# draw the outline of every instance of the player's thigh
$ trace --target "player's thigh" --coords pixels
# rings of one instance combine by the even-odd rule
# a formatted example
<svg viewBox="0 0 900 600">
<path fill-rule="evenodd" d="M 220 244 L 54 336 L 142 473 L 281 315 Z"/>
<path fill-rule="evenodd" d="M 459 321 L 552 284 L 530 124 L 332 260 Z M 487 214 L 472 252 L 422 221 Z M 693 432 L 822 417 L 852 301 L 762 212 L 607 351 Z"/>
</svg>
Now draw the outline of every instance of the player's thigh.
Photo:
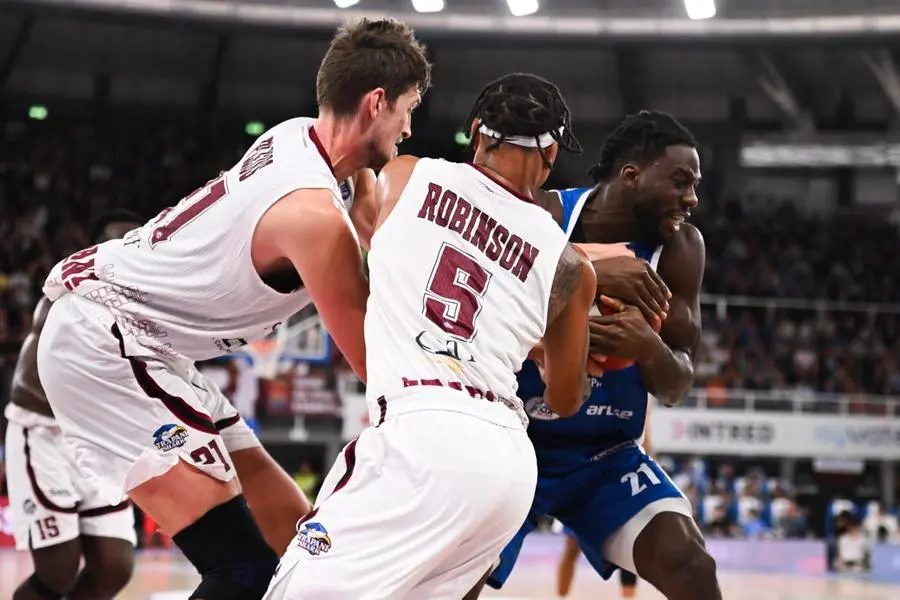
<svg viewBox="0 0 900 600">
<path fill-rule="evenodd" d="M 433 421 L 455 420 L 449 413 L 419 419 L 414 415 L 403 415 L 371 429 L 347 446 L 335 465 L 345 470 L 339 475 L 333 472 L 333 490 L 307 517 L 283 560 L 267 598 L 365 599 L 419 597 L 412 594 L 417 586 L 445 584 L 452 579 L 459 599 L 481 577 L 514 533 L 527 511 L 534 479 L 517 475 L 518 465 L 509 458 L 521 449 L 499 443 L 493 447 L 507 460 L 505 477 L 498 465 L 493 472 L 485 472 L 485 464 L 493 461 L 482 456 L 482 464 L 473 464 L 470 457 L 460 456 L 455 470 L 445 468 L 459 441 L 452 442 L 445 428 Z M 481 535 L 479 545 L 468 547 L 466 541 Z M 519 488 L 508 483 L 517 479 Z M 473 425 L 464 419 L 460 425 Z"/>
<path fill-rule="evenodd" d="M 696 537 L 699 541 L 702 549 L 702 536 L 693 521 L 693 513 L 691 504 L 657 463 L 647 456 L 646 464 L 657 476 L 659 483 L 652 482 L 653 493 L 634 505 L 634 515 L 605 540 L 603 554 L 606 559 L 634 573 L 643 573 L 641 555 L 641 546 L 652 547 L 658 542 L 662 546 L 674 544 L 686 549 L 689 542 Z"/>
<path fill-rule="evenodd" d="M 216 429 L 222 437 L 225 448 L 230 454 L 246 449 L 261 448 L 261 443 L 256 434 L 239 413 L 232 403 L 222 392 L 213 380 L 191 365 L 186 370 L 185 376 L 194 388 L 206 412 L 212 420 Z"/>
<path fill-rule="evenodd" d="M 12 422 L 7 426 L 6 445 L 6 464 L 11 516 L 17 550 L 36 550 L 56 546 L 76 539 L 79 535 L 79 523 L 78 506 L 80 499 L 63 453 L 60 434 L 51 428 L 41 427 L 26 428 Z"/>
<path fill-rule="evenodd" d="M 461 465 L 444 464 L 446 471 L 440 475 L 439 486 L 450 486 L 475 497 L 462 501 L 469 504 L 469 510 L 477 510 L 478 514 L 471 522 L 468 534 L 463 531 L 462 541 L 437 560 L 424 580 L 420 581 L 405 597 L 409 600 L 432 598 L 461 598 L 482 579 L 486 570 L 497 564 L 499 558 L 515 538 L 521 540 L 533 524 L 529 522 L 523 532 L 523 522 L 527 521 L 532 504 L 536 482 L 536 464 L 531 443 L 522 431 L 500 428 L 484 421 L 461 418 L 451 437 L 458 437 L 465 427 L 467 439 L 461 441 L 474 451 L 468 453 L 457 450 Z M 456 469 L 465 470 L 467 465 L 484 463 L 484 471 L 476 475 L 456 477 Z M 443 494 L 450 495 L 451 489 L 444 489 Z"/>
<path fill-rule="evenodd" d="M 667 507 L 661 505 L 666 500 L 662 500 L 645 509 L 649 520 L 644 528 L 634 536 L 633 553 L 637 573 L 663 591 L 668 591 L 672 585 L 678 585 L 678 579 L 686 576 L 705 589 L 715 584 L 715 562 L 707 552 L 702 534 L 688 511 L 682 511 L 673 506 Z"/>
<path fill-rule="evenodd" d="M 84 567 L 92 576 L 95 582 L 104 582 L 108 588 L 118 590 L 125 586 L 133 573 L 135 549 L 132 541 L 119 536 L 113 537 L 84 533 L 81 538 L 82 549 L 85 561 Z"/>
<path fill-rule="evenodd" d="M 85 307 L 66 296 L 51 308 L 38 348 L 38 365 L 44 387 L 66 439 L 71 443 L 78 469 L 85 481 L 106 505 L 117 505 L 128 492 L 171 534 L 164 521 L 172 525 L 199 511 L 201 515 L 234 493 L 235 472 L 214 423 L 195 389 L 175 365 L 155 359 L 124 356 L 125 341 L 115 324 L 109 326 L 95 308 Z M 154 512 L 159 506 L 176 511 L 169 516 Z"/>
<path fill-rule="evenodd" d="M 587 558 L 602 577 L 609 578 L 616 566 L 635 572 L 633 553 L 635 539 L 658 511 L 675 510 L 691 513 L 690 505 L 672 481 L 651 458 L 636 448 L 628 448 L 585 468 L 595 470 L 596 476 L 589 478 L 565 508 L 555 514 L 575 535 Z"/>
</svg>

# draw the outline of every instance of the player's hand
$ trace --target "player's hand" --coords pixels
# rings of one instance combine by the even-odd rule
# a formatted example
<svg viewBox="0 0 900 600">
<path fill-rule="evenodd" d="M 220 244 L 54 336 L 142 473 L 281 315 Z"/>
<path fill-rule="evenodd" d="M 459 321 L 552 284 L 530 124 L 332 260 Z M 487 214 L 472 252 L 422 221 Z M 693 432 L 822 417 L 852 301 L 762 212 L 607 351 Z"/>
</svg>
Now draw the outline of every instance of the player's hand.
<svg viewBox="0 0 900 600">
<path fill-rule="evenodd" d="M 652 356 L 663 342 L 640 310 L 634 306 L 627 306 L 619 300 L 602 296 L 603 303 L 617 310 L 615 314 L 591 317 L 589 325 L 590 331 L 590 354 L 633 358 L 639 361 Z M 660 319 L 655 314 L 652 319 Z"/>
<path fill-rule="evenodd" d="M 665 283 L 647 261 L 631 256 L 616 256 L 602 259 L 595 263 L 598 293 L 619 299 L 627 304 L 635 306 L 643 313 L 645 320 L 650 321 L 655 317 L 665 319 L 669 308 L 668 301 L 671 297 L 671 293 Z"/>
</svg>

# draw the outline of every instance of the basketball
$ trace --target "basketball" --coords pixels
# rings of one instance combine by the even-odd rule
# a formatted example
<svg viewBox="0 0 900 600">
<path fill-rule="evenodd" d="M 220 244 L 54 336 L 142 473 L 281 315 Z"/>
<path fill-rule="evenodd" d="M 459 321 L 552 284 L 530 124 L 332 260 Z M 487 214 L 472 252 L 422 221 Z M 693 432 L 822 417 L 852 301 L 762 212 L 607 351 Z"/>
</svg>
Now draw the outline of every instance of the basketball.
<svg viewBox="0 0 900 600">
<path fill-rule="evenodd" d="M 594 374 L 598 371 L 616 371 L 626 369 L 635 363 L 635 358 L 619 357 L 607 357 L 604 361 L 594 356 L 588 356 L 588 374 Z M 598 293 L 596 304 L 596 309 L 602 315 L 608 315 L 616 313 L 616 309 L 602 302 Z M 658 321 L 650 324 L 655 332 L 659 333 L 662 323 Z M 596 316 L 596 311 L 592 310 L 591 314 Z"/>
</svg>

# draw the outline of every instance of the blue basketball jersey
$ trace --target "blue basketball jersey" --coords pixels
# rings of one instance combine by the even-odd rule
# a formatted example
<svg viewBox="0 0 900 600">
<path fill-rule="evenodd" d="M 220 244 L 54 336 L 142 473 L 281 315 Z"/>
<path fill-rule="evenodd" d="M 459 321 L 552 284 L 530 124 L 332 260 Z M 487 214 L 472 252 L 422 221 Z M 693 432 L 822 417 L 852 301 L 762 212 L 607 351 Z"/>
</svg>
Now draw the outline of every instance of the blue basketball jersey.
<svg viewBox="0 0 900 600">
<path fill-rule="evenodd" d="M 599 458 L 606 452 L 616 447 L 642 438 L 647 414 L 648 393 L 642 381 L 639 368 L 635 365 L 622 370 L 606 372 L 600 377 L 591 378 L 592 393 L 577 414 L 564 419 L 553 413 L 543 400 L 545 386 L 534 362 L 526 361 L 518 375 L 518 395 L 523 400 L 530 419 L 528 432 L 537 453 L 539 472 L 542 476 L 567 473 Z M 563 229 L 570 235 L 592 188 L 573 188 L 557 191 L 563 208 Z M 637 257 L 645 259 L 655 268 L 662 248 L 637 244 L 628 244 Z"/>
</svg>

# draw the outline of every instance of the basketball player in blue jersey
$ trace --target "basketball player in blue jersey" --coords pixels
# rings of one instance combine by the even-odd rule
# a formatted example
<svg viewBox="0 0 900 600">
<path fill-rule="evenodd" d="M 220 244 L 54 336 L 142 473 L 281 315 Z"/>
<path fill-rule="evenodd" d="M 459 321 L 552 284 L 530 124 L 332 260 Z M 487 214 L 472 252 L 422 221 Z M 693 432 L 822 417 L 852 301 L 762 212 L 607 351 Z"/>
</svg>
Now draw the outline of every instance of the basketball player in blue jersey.
<svg viewBox="0 0 900 600">
<path fill-rule="evenodd" d="M 604 578 L 609 578 L 617 567 L 635 573 L 659 589 L 670 600 L 721 600 L 714 559 L 706 552 L 702 535 L 693 521 L 690 503 L 653 459 L 640 448 L 650 394 L 669 407 L 678 404 L 690 390 L 700 335 L 699 295 L 705 263 L 705 246 L 700 232 L 685 221 L 698 202 L 695 190 L 701 176 L 694 136 L 670 115 L 654 111 L 644 111 L 627 117 L 606 141 L 598 164 L 590 170 L 596 187 L 548 192 L 540 199 L 576 243 L 609 244 L 626 242 L 638 260 L 628 257 L 610 258 L 595 266 L 598 277 L 598 293 L 622 301 L 625 310 L 591 320 L 591 352 L 595 356 L 632 358 L 635 364 L 619 370 L 607 370 L 592 379 L 592 394 L 575 416 L 560 419 L 542 401 L 544 387 L 537 362 L 526 362 L 519 376 L 519 396 L 525 401 L 530 417 L 529 434 L 536 448 L 539 478 L 535 498 L 527 521 L 501 555 L 499 564 L 487 578 L 489 586 L 500 589 L 512 570 L 525 537 L 543 515 L 553 515 L 574 534 L 589 561 Z M 661 323 L 659 335 L 650 323 Z M 477 587 L 466 598 L 477 598 Z"/>
</svg>

